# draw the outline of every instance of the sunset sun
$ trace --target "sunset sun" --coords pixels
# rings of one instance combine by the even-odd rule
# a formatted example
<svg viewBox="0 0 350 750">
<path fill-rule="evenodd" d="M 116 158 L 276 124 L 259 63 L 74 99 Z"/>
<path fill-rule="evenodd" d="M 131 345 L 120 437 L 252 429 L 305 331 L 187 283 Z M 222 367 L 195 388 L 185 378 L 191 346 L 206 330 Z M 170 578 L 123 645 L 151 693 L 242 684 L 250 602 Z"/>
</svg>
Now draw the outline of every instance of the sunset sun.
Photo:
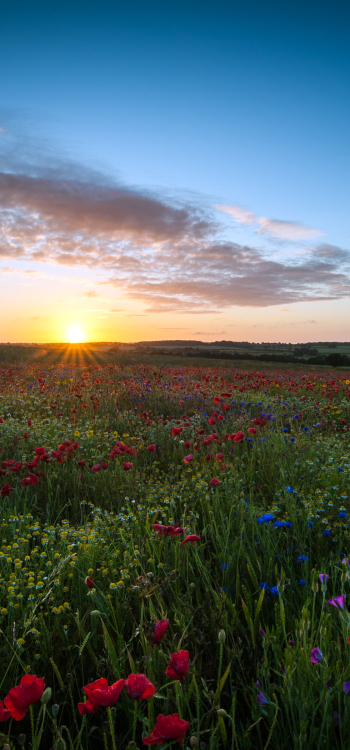
<svg viewBox="0 0 350 750">
<path fill-rule="evenodd" d="M 69 329 L 67 336 L 69 344 L 70 343 L 82 343 L 84 340 L 84 334 L 81 328 L 77 326 L 75 326 Z"/>
</svg>

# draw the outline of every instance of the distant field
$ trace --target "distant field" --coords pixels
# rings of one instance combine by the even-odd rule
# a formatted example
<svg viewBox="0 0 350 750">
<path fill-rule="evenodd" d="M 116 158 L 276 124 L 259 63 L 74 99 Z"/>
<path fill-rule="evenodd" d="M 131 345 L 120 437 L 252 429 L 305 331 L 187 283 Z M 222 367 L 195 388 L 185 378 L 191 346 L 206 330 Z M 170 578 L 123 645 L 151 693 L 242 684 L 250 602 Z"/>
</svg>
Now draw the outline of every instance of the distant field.
<svg viewBox="0 0 350 750">
<path fill-rule="evenodd" d="M 242 359 L 232 360 L 232 348 L 226 350 L 231 358 L 225 359 L 225 349 L 221 358 L 214 359 L 209 356 L 184 356 L 180 353 L 169 354 L 154 354 L 137 351 L 113 351 L 113 345 L 92 345 L 81 344 L 77 345 L 53 345 L 39 346 L 0 345 L 0 362 L 12 364 L 26 363 L 49 364 L 56 365 L 62 363 L 81 365 L 129 365 L 143 364 L 162 367 L 170 365 L 216 367 L 242 368 L 252 370 L 262 367 L 262 360 Z M 329 365 L 315 364 L 310 365 L 305 357 L 305 364 L 276 362 L 264 362 L 263 367 L 267 369 L 295 370 L 304 370 L 322 371 L 331 369 Z M 340 346 L 335 349 L 317 346 L 319 353 L 325 355 L 336 352 L 340 354 L 350 355 L 350 347 Z M 257 357 L 265 353 L 269 355 L 288 354 L 288 349 L 282 347 L 278 350 L 254 351 L 250 350 L 246 352 L 251 358 L 256 352 Z M 237 348 L 238 354 L 242 357 L 244 350 Z M 172 347 L 161 347 L 168 350 Z M 349 368 L 338 368 L 343 371 Z M 212 347 L 211 352 L 216 348 Z"/>
</svg>

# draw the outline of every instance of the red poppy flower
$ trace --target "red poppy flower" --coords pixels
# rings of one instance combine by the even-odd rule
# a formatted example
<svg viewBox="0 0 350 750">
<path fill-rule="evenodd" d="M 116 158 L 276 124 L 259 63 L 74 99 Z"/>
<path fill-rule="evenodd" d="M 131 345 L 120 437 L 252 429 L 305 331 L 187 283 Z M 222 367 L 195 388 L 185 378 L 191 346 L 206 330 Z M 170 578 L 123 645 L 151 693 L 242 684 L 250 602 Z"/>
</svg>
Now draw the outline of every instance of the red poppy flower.
<svg viewBox="0 0 350 750">
<path fill-rule="evenodd" d="M 155 622 L 153 635 L 152 636 L 152 643 L 156 645 L 159 645 L 166 632 L 169 622 L 169 618 L 168 620 L 167 618 L 160 621 Z"/>
<path fill-rule="evenodd" d="M 172 654 L 165 673 L 168 677 L 174 680 L 182 680 L 186 675 L 188 671 L 189 667 L 189 652 L 184 650 L 180 650 L 180 651 Z"/>
<path fill-rule="evenodd" d="M 193 454 L 189 454 L 188 456 L 185 456 L 183 460 L 185 464 L 188 464 L 192 462 L 193 460 Z"/>
<path fill-rule="evenodd" d="M 129 698 L 139 700 L 151 698 L 155 692 L 155 688 L 151 681 L 143 674 L 133 674 L 129 675 L 129 676 L 125 682 L 125 689 Z"/>
<path fill-rule="evenodd" d="M 28 419 L 27 424 L 28 426 L 32 426 L 32 420 L 30 419 Z"/>
<path fill-rule="evenodd" d="M 222 461 L 223 457 L 224 459 L 224 454 L 220 453 L 217 453 L 216 456 L 216 461 Z"/>
<path fill-rule="evenodd" d="M 180 435 L 182 432 L 183 427 L 175 428 L 177 427 L 173 427 L 171 431 L 172 431 L 172 435 L 175 436 Z"/>
<path fill-rule="evenodd" d="M 192 544 L 197 541 L 199 541 L 201 540 L 200 536 L 193 534 L 186 536 L 186 538 L 180 543 L 180 547 L 181 546 L 189 542 Z"/>
<path fill-rule="evenodd" d="M 8 710 L 4 708 L 3 700 L 2 702 L 0 699 L 0 722 L 2 722 L 8 720 L 11 716 L 11 712 Z"/>
<path fill-rule="evenodd" d="M 147 447 L 147 450 L 151 452 L 155 452 L 156 450 L 156 448 L 154 444 L 152 444 Z"/>
<path fill-rule="evenodd" d="M 234 439 L 235 442 L 242 442 L 245 437 L 244 433 L 242 431 L 238 431 L 235 436 Z"/>
<path fill-rule="evenodd" d="M 17 721 L 21 720 L 26 714 L 29 706 L 39 701 L 45 689 L 45 683 L 44 678 L 39 678 L 35 675 L 26 674 L 22 678 L 19 685 L 11 689 L 4 700 L 4 704 L 9 711 L 12 717 Z"/>
<path fill-rule="evenodd" d="M 159 745 L 169 741 L 176 741 L 181 745 L 189 724 L 190 723 L 179 718 L 179 714 L 176 713 L 168 716 L 165 716 L 161 714 L 157 716 L 156 723 L 150 735 L 142 739 L 145 745 L 159 744 Z"/>
<path fill-rule="evenodd" d="M 35 454 L 38 456 L 44 455 L 46 452 L 45 447 L 37 447 L 33 450 L 35 450 Z"/>
<path fill-rule="evenodd" d="M 126 471 L 128 471 L 132 469 L 132 463 L 130 462 L 123 462 L 123 469 Z"/>
<path fill-rule="evenodd" d="M 126 680 L 122 679 L 118 680 L 117 682 L 110 686 L 105 678 L 101 678 L 84 687 L 84 690 L 88 698 L 87 702 L 78 704 L 78 709 L 81 714 L 93 713 L 101 707 L 108 707 L 112 705 L 117 701 L 124 686 Z"/>
<path fill-rule="evenodd" d="M 216 424 L 216 420 L 215 417 L 210 417 L 208 421 L 209 425 L 213 425 Z"/>
<path fill-rule="evenodd" d="M 2 488 L 0 491 L 0 495 L 3 497 L 8 497 L 13 488 L 12 489 L 9 483 L 6 483 Z"/>
<path fill-rule="evenodd" d="M 29 472 L 28 475 L 28 484 L 33 485 L 37 485 L 39 482 L 39 478 L 36 474 Z"/>
<path fill-rule="evenodd" d="M 23 436 L 24 439 L 29 439 L 30 436 L 29 435 L 26 431 Z"/>
<path fill-rule="evenodd" d="M 91 576 L 87 576 L 85 580 L 85 583 L 89 589 L 91 589 L 95 586 L 93 578 Z"/>
<path fill-rule="evenodd" d="M 21 469 L 23 465 L 23 463 L 24 462 L 20 461 L 16 463 L 10 468 L 11 473 L 18 473 Z"/>
<path fill-rule="evenodd" d="M 220 484 L 220 480 L 215 477 L 210 480 L 209 484 L 211 487 L 215 487 Z"/>
<path fill-rule="evenodd" d="M 256 429 L 254 428 L 249 428 L 248 431 L 251 435 L 256 435 Z"/>
<path fill-rule="evenodd" d="M 92 466 L 92 471 L 97 472 L 99 472 L 101 468 L 100 464 L 95 464 L 97 465 Z"/>
</svg>

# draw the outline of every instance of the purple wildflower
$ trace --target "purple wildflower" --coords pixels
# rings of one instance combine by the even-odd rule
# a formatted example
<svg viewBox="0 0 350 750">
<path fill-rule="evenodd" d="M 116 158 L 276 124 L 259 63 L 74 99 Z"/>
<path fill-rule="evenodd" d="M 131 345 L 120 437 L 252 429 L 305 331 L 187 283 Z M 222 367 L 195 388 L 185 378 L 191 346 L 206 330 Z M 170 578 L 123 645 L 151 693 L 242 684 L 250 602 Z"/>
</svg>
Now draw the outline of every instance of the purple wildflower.
<svg viewBox="0 0 350 750">
<path fill-rule="evenodd" d="M 260 635 L 261 633 L 262 638 L 265 638 L 266 636 L 266 634 L 263 628 L 261 626 L 259 629 Z"/>
<path fill-rule="evenodd" d="M 343 609 L 344 609 L 346 594 L 345 595 L 341 595 L 332 599 L 328 600 L 328 603 L 338 608 Z"/>
<path fill-rule="evenodd" d="M 322 653 L 318 647 L 317 647 L 313 649 L 312 649 L 310 658 L 312 662 L 312 663 L 316 664 L 323 660 L 323 655 Z"/>
<path fill-rule="evenodd" d="M 260 706 L 262 706 L 267 705 L 269 701 L 268 700 L 262 693 L 259 693 L 257 696 L 258 701 Z"/>
<path fill-rule="evenodd" d="M 319 575 L 319 579 L 323 585 L 324 584 L 327 582 L 327 581 L 329 577 L 328 574 L 322 573 L 320 573 Z"/>
<path fill-rule="evenodd" d="M 342 722 L 343 720 L 340 714 L 339 714 L 335 711 L 333 711 L 332 716 L 334 720 L 336 726 L 339 726 Z"/>
<path fill-rule="evenodd" d="M 349 695 L 348 694 L 350 690 L 350 683 L 349 681 L 345 681 L 343 687 L 345 695 Z"/>
</svg>

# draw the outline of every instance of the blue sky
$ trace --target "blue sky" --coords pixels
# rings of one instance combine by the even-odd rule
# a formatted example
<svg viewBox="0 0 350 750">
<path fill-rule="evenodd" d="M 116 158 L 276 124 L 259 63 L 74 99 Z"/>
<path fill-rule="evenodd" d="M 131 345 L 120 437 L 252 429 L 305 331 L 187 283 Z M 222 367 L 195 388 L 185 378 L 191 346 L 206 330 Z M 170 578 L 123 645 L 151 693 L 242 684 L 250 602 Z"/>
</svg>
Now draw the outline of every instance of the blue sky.
<svg viewBox="0 0 350 750">
<path fill-rule="evenodd" d="M 349 206 L 350 58 L 350 10 L 347 2 L 206 2 L 93 3 L 72 1 L 65 4 L 14 2 L 0 6 L 0 67 L 2 75 L 0 119 L 3 175 L 16 177 L 16 184 L 5 179 L 2 188 L 0 283 L 6 283 L 6 340 L 63 340 L 68 325 L 81 325 L 88 339 L 129 340 L 195 336 L 261 340 L 349 340 L 348 312 L 350 224 Z M 68 200 L 71 213 L 69 221 L 51 208 Z M 100 216 L 86 227 L 83 218 L 97 207 Z M 45 313 L 38 309 L 36 289 L 41 290 Z M 88 299 L 99 300 L 97 308 L 86 308 Z M 120 219 L 127 202 L 130 221 Z M 34 315 L 21 315 L 22 302 Z M 82 233 L 85 252 L 77 252 Z M 178 221 L 181 209 L 186 213 L 186 222 Z M 8 314 L 16 296 L 21 302 Z M 150 227 L 147 211 L 155 217 Z M 106 219 L 106 200 L 111 209 Z M 40 253 L 37 239 L 40 226 Z"/>
</svg>

